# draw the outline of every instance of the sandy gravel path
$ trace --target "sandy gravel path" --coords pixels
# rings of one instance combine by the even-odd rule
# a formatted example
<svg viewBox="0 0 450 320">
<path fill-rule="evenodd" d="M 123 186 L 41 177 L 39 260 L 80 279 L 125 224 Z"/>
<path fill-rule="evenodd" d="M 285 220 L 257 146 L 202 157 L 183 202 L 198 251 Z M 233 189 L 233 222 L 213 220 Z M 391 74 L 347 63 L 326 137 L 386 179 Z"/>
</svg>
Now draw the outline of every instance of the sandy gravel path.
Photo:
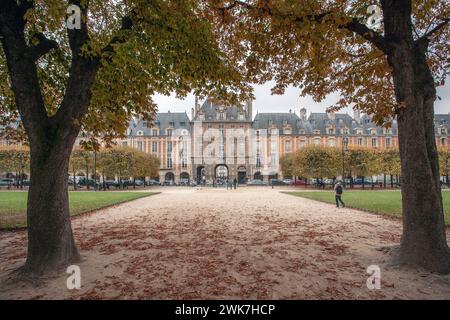
<svg viewBox="0 0 450 320">
<path fill-rule="evenodd" d="M 75 299 L 332 299 L 422 299 L 439 298 L 450 299 L 450 276 L 442 276 L 421 272 L 400 270 L 383 265 L 386 255 L 377 248 L 398 243 L 401 232 L 401 222 L 350 209 L 337 209 L 331 205 L 284 194 L 277 190 L 255 187 L 232 191 L 212 189 L 189 189 L 163 188 L 161 194 L 124 204 L 74 219 L 73 225 L 77 243 L 84 258 L 80 266 L 82 274 L 82 290 L 69 291 L 66 286 L 67 275 L 47 279 L 39 288 L 24 284 L 11 287 L 0 284 L 0 298 Z M 26 246 L 26 232 L 9 233 L 3 232 L 0 236 L 0 280 L 4 281 L 9 273 L 24 262 Z M 381 289 L 370 291 L 366 285 L 368 265 L 380 265 L 382 278 Z"/>
</svg>

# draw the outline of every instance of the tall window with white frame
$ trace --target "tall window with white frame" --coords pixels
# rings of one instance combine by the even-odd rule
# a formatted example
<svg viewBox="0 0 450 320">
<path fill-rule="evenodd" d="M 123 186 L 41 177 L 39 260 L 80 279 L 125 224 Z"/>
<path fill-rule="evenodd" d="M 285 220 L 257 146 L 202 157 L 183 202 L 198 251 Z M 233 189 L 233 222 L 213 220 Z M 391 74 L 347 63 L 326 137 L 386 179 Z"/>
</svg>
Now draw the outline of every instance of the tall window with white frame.
<svg viewBox="0 0 450 320">
<path fill-rule="evenodd" d="M 173 147 L 172 142 L 173 141 L 168 141 L 167 144 L 167 168 L 171 169 L 173 167 L 172 152 Z"/>
<path fill-rule="evenodd" d="M 256 168 L 261 168 L 261 142 L 258 138 L 257 144 L 256 159 Z"/>
<path fill-rule="evenodd" d="M 363 138 L 358 138 L 357 140 L 357 144 L 360 146 L 364 145 L 363 144 Z"/>
<path fill-rule="evenodd" d="M 277 156 L 276 158 L 277 152 L 277 143 L 276 139 L 272 137 L 271 140 L 270 150 L 271 156 L 271 167 L 274 168 L 276 167 L 277 163 Z"/>
<path fill-rule="evenodd" d="M 391 138 L 389 137 L 387 137 L 385 141 L 386 147 L 387 149 L 391 148 Z"/>
<path fill-rule="evenodd" d="M 183 141 L 182 159 L 182 168 L 185 169 L 186 169 L 188 165 L 187 162 L 187 151 L 188 145 L 187 141 Z"/>
<path fill-rule="evenodd" d="M 290 153 L 292 150 L 291 146 L 291 142 L 292 141 L 288 140 L 286 141 L 285 142 L 285 151 L 286 153 Z"/>
</svg>

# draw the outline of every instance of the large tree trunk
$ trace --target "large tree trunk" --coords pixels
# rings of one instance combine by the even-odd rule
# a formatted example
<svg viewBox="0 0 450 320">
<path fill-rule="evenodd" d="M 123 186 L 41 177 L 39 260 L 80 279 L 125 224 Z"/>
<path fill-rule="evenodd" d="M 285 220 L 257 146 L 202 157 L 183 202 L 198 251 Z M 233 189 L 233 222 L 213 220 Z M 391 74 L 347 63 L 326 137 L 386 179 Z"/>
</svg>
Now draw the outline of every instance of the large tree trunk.
<svg viewBox="0 0 450 320">
<path fill-rule="evenodd" d="M 11 81 L 11 87 L 14 93 L 16 106 L 30 142 L 31 160 L 30 184 L 27 213 L 28 223 L 28 257 L 22 271 L 28 274 L 40 274 L 57 269 L 79 260 L 79 255 L 74 242 L 70 221 L 68 202 L 68 163 L 72 148 L 81 128 L 82 119 L 87 112 L 91 99 L 91 89 L 100 66 L 100 56 L 87 56 L 81 52 L 89 42 L 89 36 L 87 24 L 87 3 L 81 5 L 81 28 L 67 31 L 72 56 L 69 75 L 65 90 L 64 97 L 56 114 L 49 116 L 44 101 L 38 76 L 37 61 L 51 50 L 58 48 L 58 43 L 49 39 L 42 33 L 36 34 L 38 45 L 29 45 L 32 41 L 25 36 L 26 15 L 33 6 L 33 1 L 2 0 L 0 14 L 0 40 L 5 54 Z M 113 45 L 104 48 L 105 52 L 114 53 Z"/>
<path fill-rule="evenodd" d="M 411 23 L 411 3 L 407 0 L 383 0 L 383 7 L 386 39 L 391 42 L 388 57 L 389 64 L 392 67 L 396 98 L 399 104 L 398 115 L 399 144 L 401 161 L 403 220 L 403 233 L 400 247 L 395 258 L 399 264 L 417 267 L 422 267 L 428 270 L 444 273 L 450 272 L 450 251 L 447 245 L 441 192 L 439 178 L 439 167 L 434 128 L 434 112 L 433 107 L 436 96 L 436 92 L 432 75 L 426 61 L 427 41 L 414 41 L 412 36 Z"/>
<path fill-rule="evenodd" d="M 59 143 L 43 143 L 39 145 L 31 145 L 31 185 L 29 190 L 27 214 L 28 226 L 28 253 L 26 262 L 22 270 L 28 274 L 38 275 L 62 268 L 80 260 L 79 254 L 74 242 L 69 212 L 68 191 L 68 164 L 72 143 L 66 141 Z"/>
</svg>

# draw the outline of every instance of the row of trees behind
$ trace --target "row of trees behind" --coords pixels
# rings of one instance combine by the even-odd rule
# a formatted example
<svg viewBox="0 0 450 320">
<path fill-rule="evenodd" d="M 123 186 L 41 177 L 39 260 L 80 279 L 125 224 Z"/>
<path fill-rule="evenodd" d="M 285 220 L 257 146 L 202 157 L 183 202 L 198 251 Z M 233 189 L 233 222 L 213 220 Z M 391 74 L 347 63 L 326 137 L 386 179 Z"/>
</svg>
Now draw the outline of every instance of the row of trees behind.
<svg viewBox="0 0 450 320">
<path fill-rule="evenodd" d="M 30 153 L 28 147 L 16 146 L 8 146 L 0 148 L 0 173 L 6 173 L 11 174 L 14 179 L 14 184 L 18 187 L 23 188 L 26 177 L 29 172 L 30 162 Z"/>
<path fill-rule="evenodd" d="M 145 177 L 157 177 L 160 164 L 159 160 L 156 156 L 139 151 L 135 149 L 124 147 L 107 148 L 96 151 L 91 151 L 78 147 L 73 150 L 70 158 L 69 167 L 69 174 L 73 177 L 73 181 L 76 181 L 76 177 L 81 175 L 86 178 L 86 184 L 89 189 L 89 177 L 96 178 L 97 181 L 105 181 L 109 179 L 118 181 L 120 186 L 123 186 L 122 181 L 132 179 L 141 179 L 145 180 Z M 30 171 L 30 153 L 29 148 L 22 146 L 8 146 L 0 148 L 0 172 L 7 173 L 11 175 L 15 180 L 15 186 L 23 188 L 25 180 Z M 74 185 L 76 189 L 76 183 Z"/>
<path fill-rule="evenodd" d="M 144 152 L 128 147 L 114 147 L 116 148 L 103 149 L 96 151 L 91 151 L 80 148 L 76 148 L 72 153 L 69 163 L 69 171 L 73 177 L 73 181 L 76 181 L 76 177 L 81 171 L 87 179 L 95 175 L 96 181 L 102 181 L 104 186 L 106 180 L 112 180 L 117 181 L 120 187 L 124 186 L 124 181 L 141 179 L 145 182 L 145 177 L 157 177 L 160 165 L 159 158 L 152 154 L 148 154 Z M 89 189 L 89 183 L 87 185 Z"/>
<path fill-rule="evenodd" d="M 364 187 L 364 177 L 379 175 L 384 175 L 384 187 L 386 187 L 386 176 L 390 176 L 391 188 L 395 177 L 401 176 L 400 154 L 398 149 L 386 149 L 382 150 L 358 147 L 351 147 L 343 152 L 341 149 L 335 147 L 319 146 L 309 146 L 293 153 L 287 154 L 280 158 L 280 163 L 284 176 L 302 177 L 312 179 L 321 179 L 325 178 L 334 179 L 339 176 L 349 178 L 352 185 L 354 177 L 362 177 L 362 184 Z M 441 149 L 439 153 L 440 173 L 445 178 L 445 182 L 449 185 L 450 165 L 450 150 Z"/>
</svg>

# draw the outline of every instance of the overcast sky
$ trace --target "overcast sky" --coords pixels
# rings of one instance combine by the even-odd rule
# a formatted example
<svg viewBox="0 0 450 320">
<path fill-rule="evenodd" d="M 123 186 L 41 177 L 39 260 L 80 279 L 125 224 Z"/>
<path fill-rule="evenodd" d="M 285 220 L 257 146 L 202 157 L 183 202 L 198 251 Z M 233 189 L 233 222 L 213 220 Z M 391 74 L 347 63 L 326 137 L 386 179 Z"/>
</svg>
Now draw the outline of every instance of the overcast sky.
<svg viewBox="0 0 450 320">
<path fill-rule="evenodd" d="M 327 107 L 334 103 L 338 99 L 338 95 L 331 95 L 325 100 L 320 103 L 315 103 L 311 97 L 299 97 L 299 90 L 295 88 L 291 87 L 287 89 L 284 95 L 272 95 L 270 90 L 274 83 L 267 83 L 267 84 L 255 87 L 254 93 L 256 98 L 253 104 L 253 117 L 257 112 L 289 112 L 290 109 L 298 114 L 301 107 L 307 108 L 308 112 L 324 112 Z M 157 95 L 152 97 L 159 107 L 159 112 L 166 112 L 170 110 L 172 112 L 187 112 L 189 117 L 191 116 L 191 109 L 194 105 L 195 99 L 193 95 L 189 95 L 183 100 L 176 99 L 174 95 L 169 97 L 161 95 Z M 447 80 L 446 86 L 438 88 L 438 94 L 443 100 L 437 100 L 435 104 L 435 113 L 450 113 L 450 85 Z M 353 111 L 349 107 L 339 112 L 347 112 L 352 115 Z"/>
</svg>

